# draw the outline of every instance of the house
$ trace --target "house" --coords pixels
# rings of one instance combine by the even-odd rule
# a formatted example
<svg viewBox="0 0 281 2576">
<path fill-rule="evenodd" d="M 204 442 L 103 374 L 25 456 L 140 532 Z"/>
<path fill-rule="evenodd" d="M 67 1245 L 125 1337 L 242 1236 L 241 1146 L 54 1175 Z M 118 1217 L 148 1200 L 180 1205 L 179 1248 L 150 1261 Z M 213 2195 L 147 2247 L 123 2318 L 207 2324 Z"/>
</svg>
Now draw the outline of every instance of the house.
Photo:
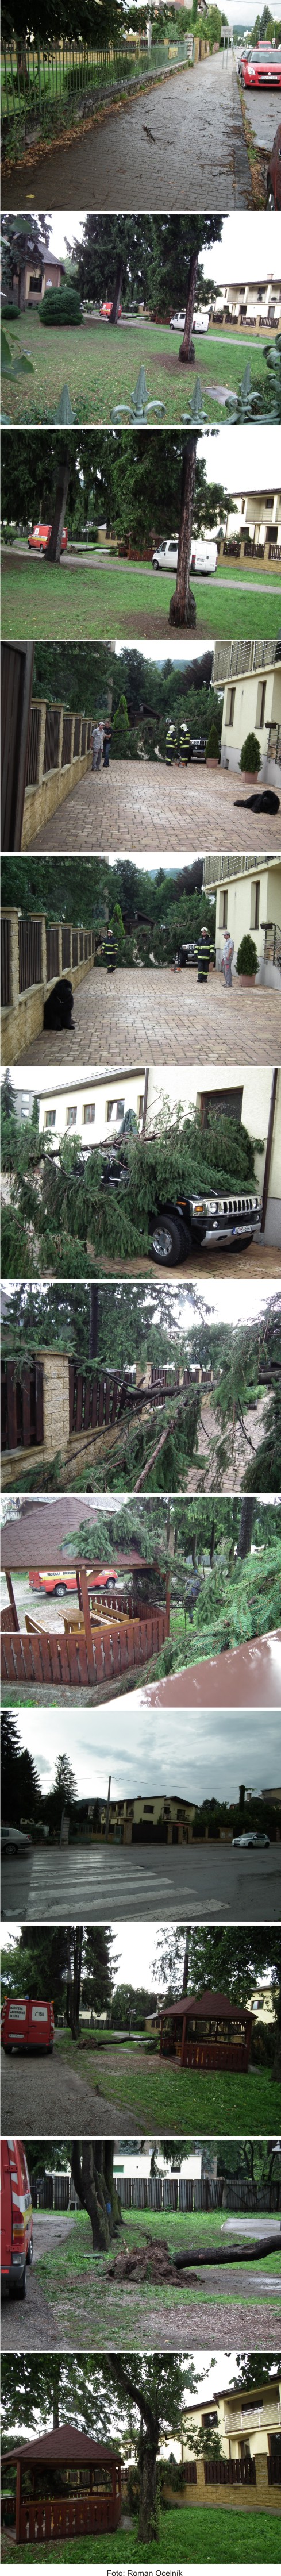
<svg viewBox="0 0 281 2576">
<path fill-rule="evenodd" d="M 21 310 L 42 304 L 46 291 L 60 288 L 64 274 L 64 262 L 43 245 L 38 244 L 37 252 L 31 240 L 30 249 L 27 240 L 25 267 L 15 264 L 13 269 L 12 286 L 12 296 L 17 308 Z"/>
<path fill-rule="evenodd" d="M 248 734 L 253 730 L 258 740 L 261 758 L 261 767 L 259 773 L 259 783 L 269 783 L 280 792 L 281 748 L 281 666 L 276 661 L 272 645 L 271 658 L 265 671 L 263 664 L 259 665 L 258 651 L 254 669 L 237 673 L 236 677 L 224 683 L 221 747 L 221 767 L 238 770 L 241 750 Z"/>
<path fill-rule="evenodd" d="M 249 2008 L 255 2019 L 267 2025 L 275 2024 L 278 1999 L 278 1989 L 273 1986 L 262 1987 L 258 1982 L 249 1999 Z"/>
<path fill-rule="evenodd" d="M 135 1798 L 111 1800 L 109 1811 L 109 1832 L 118 1834 L 125 1843 L 156 1840 L 167 1844 L 187 1842 L 189 1829 L 195 1817 L 195 1804 L 184 1798 L 172 1797 L 168 1798 L 160 1794 L 147 1799 L 140 1795 Z M 101 1807 L 99 1829 L 102 1835 L 106 1832 L 106 1807 L 104 1803 Z"/>
<path fill-rule="evenodd" d="M 217 688 L 222 696 L 225 681 L 245 673 L 258 670 L 259 674 L 274 664 L 281 663 L 281 633 L 275 640 L 267 639 L 217 639 L 214 645 L 212 661 L 212 685 Z"/>
<path fill-rule="evenodd" d="M 269 272 L 267 277 L 261 285 L 254 281 L 247 283 L 222 285 L 212 298 L 211 318 L 223 326 L 229 325 L 239 330 L 259 333 L 265 331 L 274 335 L 281 332 L 281 282 L 275 281 Z"/>
<path fill-rule="evenodd" d="M 258 983 L 280 990 L 281 980 L 281 859 L 251 855 L 213 858 L 204 858 L 204 886 L 206 891 L 216 888 L 216 963 L 219 970 L 222 960 L 224 933 L 228 930 L 234 942 L 234 970 L 236 966 L 238 948 L 244 935 L 250 932 L 256 948 L 258 963 Z M 244 787 L 241 777 L 241 794 Z"/>
<path fill-rule="evenodd" d="M 130 1069 L 127 1065 L 112 1073 L 105 1067 L 102 1072 L 93 1067 L 90 1073 L 81 1072 L 76 1068 L 75 1077 L 55 1074 L 53 1080 L 49 1073 L 40 1075 L 39 1128 L 55 1130 L 58 1139 L 75 1128 L 78 1134 L 83 1133 L 83 1148 L 90 1150 L 92 1143 L 109 1142 L 109 1129 L 113 1138 L 121 1127 L 124 1114 L 129 1108 L 134 1109 L 139 1125 L 143 1118 L 145 1074 L 145 1066 Z"/>
<path fill-rule="evenodd" d="M 182 2456 L 183 2462 L 192 2456 L 190 2434 L 202 2434 L 202 2450 L 204 2453 L 204 2433 L 218 2430 L 224 2457 L 230 2459 L 244 2459 L 248 2456 L 255 2458 L 258 2453 L 265 2453 L 270 2457 L 281 2444 L 281 2380 L 273 2376 L 265 2384 L 247 2392 L 228 2389 L 216 2390 L 214 2400 L 198 2401 L 184 2407 L 182 2418 Z"/>
<path fill-rule="evenodd" d="M 261 491 L 254 489 L 247 493 L 241 493 L 232 486 L 232 494 L 226 520 L 224 536 L 218 546 L 218 561 L 222 560 L 225 554 L 240 554 L 241 559 L 253 554 L 263 560 L 267 567 L 270 562 L 280 561 L 281 551 L 281 490 Z"/>
</svg>

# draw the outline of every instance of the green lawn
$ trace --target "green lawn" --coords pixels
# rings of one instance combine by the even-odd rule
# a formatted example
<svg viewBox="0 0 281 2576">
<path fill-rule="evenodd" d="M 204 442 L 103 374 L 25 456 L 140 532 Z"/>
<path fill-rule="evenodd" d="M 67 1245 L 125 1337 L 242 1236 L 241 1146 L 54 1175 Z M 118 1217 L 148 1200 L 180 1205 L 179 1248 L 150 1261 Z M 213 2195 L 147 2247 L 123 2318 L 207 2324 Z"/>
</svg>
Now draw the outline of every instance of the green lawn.
<svg viewBox="0 0 281 2576">
<path fill-rule="evenodd" d="M 169 601 L 175 586 L 175 577 L 152 573 L 144 567 L 118 560 L 107 564 L 65 562 L 57 567 L 22 555 L 13 561 L 13 551 L 2 550 L 2 631 L 6 638 L 56 638 L 71 640 L 98 638 L 166 637 L 171 644 L 171 632 L 168 621 Z M 249 578 L 238 566 L 238 577 L 219 572 L 214 581 L 196 582 L 197 636 L 266 637 L 277 635 L 281 593 L 265 574 L 259 588 L 251 585 Z"/>
<path fill-rule="evenodd" d="M 220 2332 L 222 2315 L 242 2307 L 249 2311 L 249 2336 L 253 2309 L 255 2334 L 258 2311 L 265 2343 L 279 2304 L 281 2253 L 262 2262 L 262 2278 L 276 2269 L 276 2299 L 271 2286 L 267 2302 L 258 2285 L 256 2263 L 238 2270 L 227 2263 L 229 2240 L 221 2235 L 222 2213 L 186 2215 L 167 2212 L 135 2211 L 124 2210 L 122 2236 L 113 2243 L 108 2256 L 100 2255 L 93 2265 L 90 2217 L 81 2211 L 75 2214 L 69 2236 L 36 2260 L 36 2273 L 67 2349 L 72 2348 L 75 2334 L 75 2350 L 118 2348 L 121 2333 L 124 2347 L 138 2351 L 143 2337 L 145 2320 L 145 2337 L 150 2349 L 161 2347 L 164 2334 L 170 2336 L 172 2348 L 180 2346 L 183 2331 L 194 2342 L 195 2333 L 200 2342 L 200 2309 L 204 2306 L 204 2336 L 207 2340 L 206 2307 L 210 2318 L 210 2332 L 214 2332 L 214 2310 L 218 2321 L 218 2336 Z M 217 2276 L 211 2267 L 204 2276 L 199 2273 L 196 2288 L 185 2272 L 179 2274 L 178 2282 L 156 2284 L 149 2276 L 145 2282 L 112 2280 L 109 2276 L 109 2266 L 116 2253 L 127 2244 L 141 2244 L 147 2233 L 155 2240 L 167 2239 L 171 2257 L 189 2241 L 192 2252 L 220 2246 L 225 2250 L 225 2266 Z"/>
<path fill-rule="evenodd" d="M 151 2052 L 147 2043 L 137 2046 L 129 2041 L 125 2048 L 112 2040 L 97 2050 L 87 2048 L 80 2053 L 66 2031 L 56 2035 L 56 2046 L 79 2075 L 95 2087 L 98 2079 L 101 2091 L 128 2111 L 128 2132 L 130 2109 L 139 2116 L 140 2134 L 205 2136 L 277 2134 L 280 2121 L 280 2086 L 272 2081 L 270 2071 L 257 2069 L 246 2074 L 195 2072 L 181 2069 L 176 2061 L 168 2061 Z"/>
<path fill-rule="evenodd" d="M 196 2563 L 247 2561 L 251 2563 L 280 2561 L 280 2524 L 277 2514 L 257 2513 L 248 2510 L 247 2492 L 245 2488 L 245 2511 L 213 2507 L 174 2508 L 160 2514 L 157 2552 L 137 2543 L 137 2521 L 132 2522 L 129 2531 L 119 2526 L 117 2532 L 79 2540 L 79 2562 L 133 2563 L 154 2565 L 157 2556 L 157 2563 L 173 2565 L 173 2576 L 175 2566 Z M 60 2562 L 77 2561 L 77 2540 L 24 2545 L 24 2560 Z M 18 2561 L 18 2551 L 14 2542 L 3 2535 L 2 2559 Z"/>
<path fill-rule="evenodd" d="M 209 387 L 217 384 L 230 392 L 236 389 L 249 357 L 252 372 L 264 385 L 267 381 L 267 372 L 261 346 L 247 333 L 244 342 L 229 342 L 225 332 L 213 339 L 195 338 L 195 366 L 185 369 L 179 363 L 180 334 L 172 334 L 168 325 L 148 323 L 113 331 L 105 324 L 94 319 L 77 328 L 43 328 L 38 313 L 31 309 L 18 317 L 13 349 L 31 356 L 35 377 L 7 383 L 3 388 L 3 403 L 12 422 L 52 418 L 57 409 L 63 385 L 67 381 L 72 406 L 78 420 L 108 424 L 113 406 L 130 398 L 140 365 L 144 363 L 149 397 L 164 402 L 167 422 L 180 422 L 199 374 L 205 410 L 210 421 L 223 420 L 225 407 Z"/>
</svg>

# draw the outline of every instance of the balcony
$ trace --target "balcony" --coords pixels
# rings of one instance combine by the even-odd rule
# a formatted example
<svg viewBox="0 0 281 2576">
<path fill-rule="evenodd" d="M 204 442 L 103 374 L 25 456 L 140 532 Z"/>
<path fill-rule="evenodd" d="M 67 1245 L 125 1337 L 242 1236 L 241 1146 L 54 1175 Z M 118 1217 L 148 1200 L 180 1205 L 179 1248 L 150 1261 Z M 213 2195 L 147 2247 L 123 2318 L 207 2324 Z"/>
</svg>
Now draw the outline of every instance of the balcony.
<svg viewBox="0 0 281 2576">
<path fill-rule="evenodd" d="M 278 853 L 275 857 L 265 856 L 261 853 L 239 854 L 231 856 L 223 855 L 219 857 L 207 856 L 204 861 L 204 892 L 209 887 L 215 888 L 219 884 L 228 881 L 234 877 L 258 870 L 260 876 L 263 869 L 279 866 Z"/>
</svg>

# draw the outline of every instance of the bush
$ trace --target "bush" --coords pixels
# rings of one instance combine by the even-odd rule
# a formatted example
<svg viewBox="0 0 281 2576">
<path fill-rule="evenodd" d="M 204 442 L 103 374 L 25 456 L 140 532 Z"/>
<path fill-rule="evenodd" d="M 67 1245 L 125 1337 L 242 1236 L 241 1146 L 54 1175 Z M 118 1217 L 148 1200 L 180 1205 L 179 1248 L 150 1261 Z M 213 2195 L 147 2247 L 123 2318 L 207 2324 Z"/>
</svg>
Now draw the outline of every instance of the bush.
<svg viewBox="0 0 281 2576">
<path fill-rule="evenodd" d="M 242 747 L 239 764 L 240 770 L 245 770 L 254 775 L 259 770 L 261 762 L 261 755 L 258 740 L 254 732 L 250 732 L 246 738 Z"/>
<path fill-rule="evenodd" d="M 210 758 L 219 760 L 219 740 L 217 730 L 215 724 L 212 723 L 206 745 L 206 761 Z"/>
<path fill-rule="evenodd" d="M 258 2066 L 273 2066 L 275 2057 L 276 2043 L 276 2023 L 262 2024 L 257 2020 L 253 2025 L 251 2044 L 251 2064 Z"/>
<path fill-rule="evenodd" d="M 238 949 L 237 956 L 237 972 L 244 975 L 253 976 L 257 973 L 258 961 L 256 946 L 249 933 L 244 935 Z"/>
<path fill-rule="evenodd" d="M 57 290 L 53 289 L 45 295 L 40 316 L 40 323 L 45 327 L 63 327 L 68 325 L 77 327 L 82 324 L 83 316 L 79 293 L 75 288 L 62 287 Z"/>
<path fill-rule="evenodd" d="M 19 309 L 15 302 L 7 300 L 7 302 L 2 302 L 1 309 L 1 321 L 8 321 L 19 322 L 20 318 Z"/>
</svg>

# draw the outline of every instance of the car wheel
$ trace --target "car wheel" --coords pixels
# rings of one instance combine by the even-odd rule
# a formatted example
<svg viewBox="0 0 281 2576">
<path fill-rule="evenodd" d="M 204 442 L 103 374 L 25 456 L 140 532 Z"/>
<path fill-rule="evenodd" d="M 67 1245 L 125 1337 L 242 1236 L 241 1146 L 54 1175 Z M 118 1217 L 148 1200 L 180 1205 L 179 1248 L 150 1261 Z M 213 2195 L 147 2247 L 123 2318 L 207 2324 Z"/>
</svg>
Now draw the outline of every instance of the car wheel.
<svg viewBox="0 0 281 2576">
<path fill-rule="evenodd" d="M 41 556 L 43 556 L 45 552 L 45 548 L 41 543 L 39 550 Z"/>
<path fill-rule="evenodd" d="M 53 2043 L 51 2043 L 48 2048 L 47 2053 L 51 2055 L 53 2054 Z"/>
<path fill-rule="evenodd" d="M 26 2261 L 29 2268 L 32 2266 L 33 2258 L 33 2236 L 31 2237 L 27 2251 Z"/>
<path fill-rule="evenodd" d="M 7 2055 L 12 2053 L 12 2044 L 1 2042 L 5 2054 Z"/>
<path fill-rule="evenodd" d="M 62 1597 L 66 1595 L 67 1589 L 66 1583 L 62 1582 L 55 1585 L 54 1590 L 54 1597 Z"/>
<path fill-rule="evenodd" d="M 175 1263 L 183 1260 L 186 1247 L 185 1239 L 179 1226 L 167 1215 L 154 1229 L 151 1240 L 151 1247 L 155 1261 L 163 1268 L 171 1266 Z"/>
</svg>

